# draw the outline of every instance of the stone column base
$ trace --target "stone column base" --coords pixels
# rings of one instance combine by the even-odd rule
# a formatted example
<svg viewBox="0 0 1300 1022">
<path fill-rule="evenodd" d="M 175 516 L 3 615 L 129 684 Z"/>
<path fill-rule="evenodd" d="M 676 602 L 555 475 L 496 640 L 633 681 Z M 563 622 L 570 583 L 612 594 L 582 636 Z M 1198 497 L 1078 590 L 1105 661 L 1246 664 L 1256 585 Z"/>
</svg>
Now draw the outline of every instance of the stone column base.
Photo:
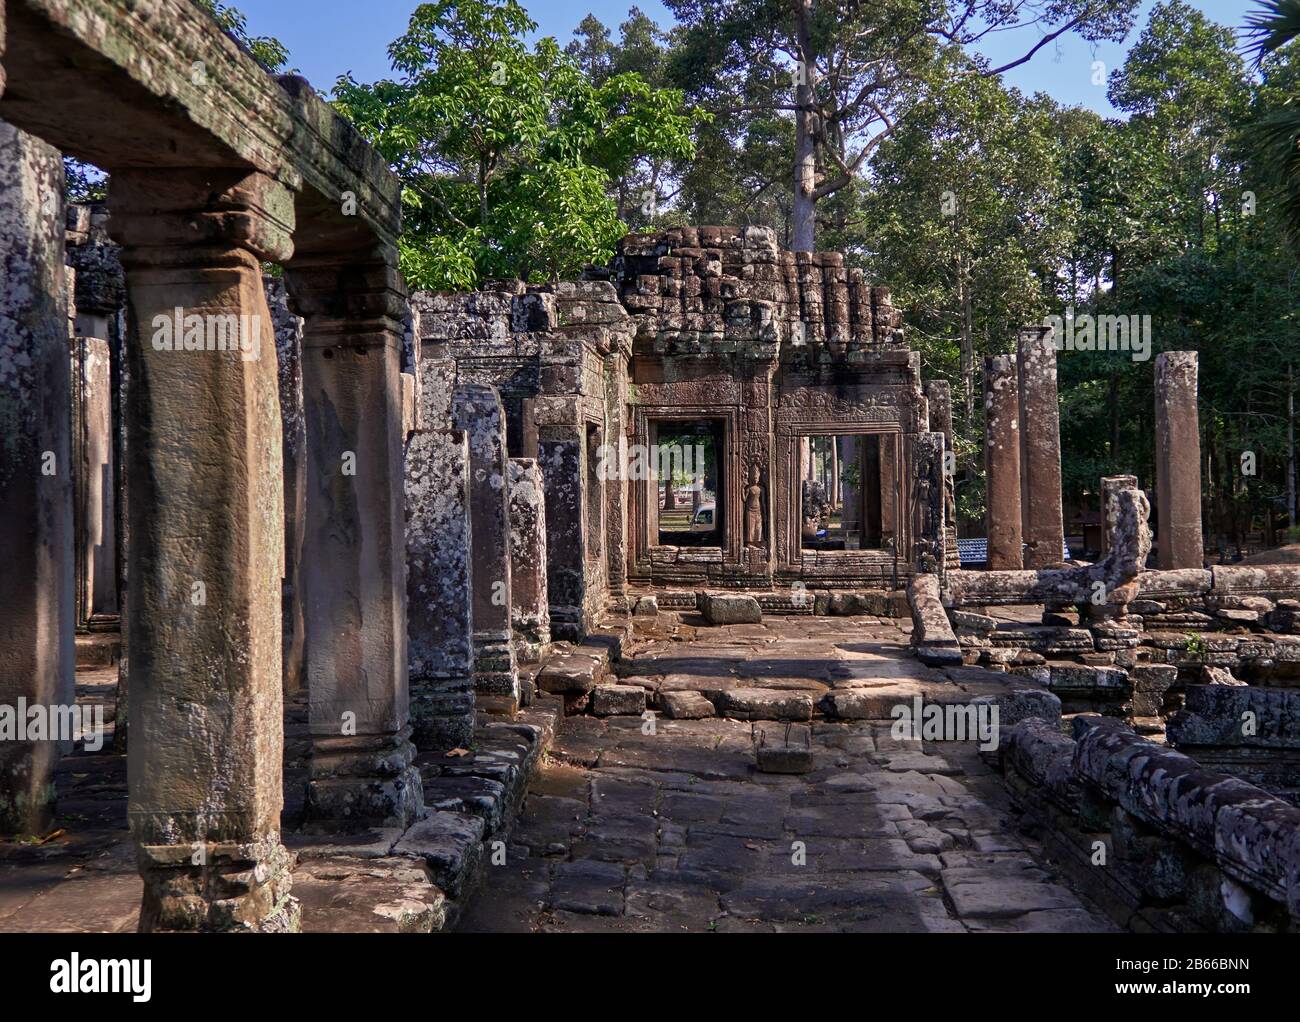
<svg viewBox="0 0 1300 1022">
<path fill-rule="evenodd" d="M 475 692 L 482 696 L 505 697 L 517 701 L 519 696 L 519 682 L 513 644 L 513 637 L 510 632 L 498 633 L 475 633 L 473 640 L 473 667 Z"/>
<path fill-rule="evenodd" d="M 314 833 L 352 832 L 374 828 L 407 828 L 423 811 L 423 791 L 420 773 L 412 764 L 417 750 L 410 740 L 410 726 L 397 733 L 367 736 L 314 736 L 306 801 L 304 830 Z"/>
<path fill-rule="evenodd" d="M 139 858 L 144 887 L 139 926 L 139 932 L 237 931 L 242 932 L 298 932 L 300 925 L 300 903 L 290 895 L 294 857 L 274 834 L 255 844 L 205 843 L 139 846 Z"/>
<path fill-rule="evenodd" d="M 475 703 L 474 680 L 468 676 L 458 677 L 412 678 L 410 685 L 411 714 L 413 740 L 419 750 L 442 752 L 455 748 L 467 748 L 473 739 L 475 720 Z"/>
</svg>

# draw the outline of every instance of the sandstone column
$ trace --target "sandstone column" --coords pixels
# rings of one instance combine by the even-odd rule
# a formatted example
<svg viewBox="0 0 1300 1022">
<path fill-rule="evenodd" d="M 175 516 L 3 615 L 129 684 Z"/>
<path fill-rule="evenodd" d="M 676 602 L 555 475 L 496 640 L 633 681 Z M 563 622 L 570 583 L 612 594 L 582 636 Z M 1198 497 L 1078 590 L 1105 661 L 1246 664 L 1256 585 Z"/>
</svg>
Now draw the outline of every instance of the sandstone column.
<svg viewBox="0 0 1300 1022">
<path fill-rule="evenodd" d="M 945 450 L 944 459 L 945 529 L 945 562 L 949 568 L 960 568 L 960 563 L 957 545 L 955 486 L 956 459 L 952 419 L 952 406 L 950 386 L 947 380 L 932 380 L 925 385 L 925 394 L 929 408 L 930 429 L 944 435 Z"/>
<path fill-rule="evenodd" d="M 510 483 L 509 510 L 510 514 L 512 621 L 517 658 L 523 663 L 538 663 L 546 653 L 551 643 L 549 608 L 547 592 L 546 516 L 543 479 L 536 459 L 513 458 L 509 460 Z"/>
<path fill-rule="evenodd" d="M 463 384 L 457 387 L 453 399 L 453 425 L 465 433 L 469 454 L 469 503 L 471 546 L 470 585 L 475 689 L 478 703 L 513 714 L 518 708 L 519 684 L 511 627 L 511 555 L 508 460 L 506 450 L 505 416 L 496 388 L 482 384 Z"/>
<path fill-rule="evenodd" d="M 985 455 L 987 563 L 989 570 L 1019 570 L 1022 566 L 1020 428 L 1016 356 L 996 355 L 984 359 Z"/>
<path fill-rule="evenodd" d="M 1204 567 L 1201 510 L 1200 448 L 1197 401 L 1198 379 L 1198 354 L 1190 350 L 1158 354 L 1155 369 L 1156 465 L 1158 514 L 1157 563 L 1161 570 Z"/>
<path fill-rule="evenodd" d="M 368 251 L 294 259 L 285 274 L 292 304 L 304 320 L 302 374 L 305 426 L 305 530 L 301 576 L 313 748 L 306 810 L 315 830 L 346 830 L 409 825 L 424 803 L 419 772 L 413 767 L 407 672 L 402 393 L 399 370 L 406 291 L 396 267 L 396 253 L 378 245 Z"/>
<path fill-rule="evenodd" d="M 1064 542 L 1060 443 L 1055 341 L 1051 329 L 1046 327 L 1026 327 L 1019 331 L 1017 365 L 1019 377 L 1021 469 L 1021 510 L 1025 568 L 1043 568 L 1062 561 Z"/>
<path fill-rule="evenodd" d="M 59 151 L 0 121 L 0 267 L 4 267 L 0 297 L 0 704 L 18 713 L 21 699 L 29 705 L 70 706 L 74 699 L 73 551 L 67 284 L 64 268 L 63 170 Z M 61 743 L 47 740 L 21 741 L 10 735 L 0 742 L 0 834 L 45 834 L 54 800 L 53 772 Z"/>
<path fill-rule="evenodd" d="M 124 300 L 121 273 L 114 246 L 108 243 L 89 206 L 70 206 L 67 221 L 68 261 L 75 271 L 75 333 L 72 354 L 73 433 L 76 565 L 77 625 L 95 630 L 115 630 L 119 627 L 117 510 L 112 340 L 116 320 Z"/>
<path fill-rule="evenodd" d="M 945 441 L 942 433 L 924 432 L 914 436 L 912 447 L 912 474 L 914 481 L 913 525 L 914 563 L 919 571 L 943 575 L 945 568 L 945 500 L 943 482 L 943 454 Z"/>
<path fill-rule="evenodd" d="M 544 478 L 548 563 L 548 594 L 553 638 L 577 642 L 584 638 L 591 623 L 586 606 L 587 589 L 585 557 L 586 544 L 585 437 L 579 418 L 579 397 L 542 398 L 537 409 L 539 433 L 539 464 Z"/>
<path fill-rule="evenodd" d="M 1137 477 L 1132 475 L 1119 475 L 1117 476 L 1102 477 L 1101 482 L 1103 542 L 1102 547 L 1102 554 L 1110 552 L 1119 519 L 1120 510 L 1119 493 L 1127 489 L 1136 489 L 1138 485 Z"/>
<path fill-rule="evenodd" d="M 468 450 L 464 433 L 452 427 L 452 397 L 456 368 L 442 346 L 427 346 L 417 364 L 421 375 L 419 425 L 408 446 L 406 478 L 408 633 L 411 710 L 415 744 L 423 751 L 444 752 L 457 747 L 468 748 L 473 739 L 475 712 L 471 636 L 470 587 L 470 529 L 468 499 Z"/>
<path fill-rule="evenodd" d="M 274 342 L 261 280 L 261 262 L 288 256 L 294 221 L 293 197 L 279 182 L 245 170 L 115 171 L 110 183 L 111 233 L 123 246 L 130 318 L 127 468 L 129 500 L 127 644 L 130 651 L 132 736 L 128 755 L 129 816 L 144 879 L 141 930 L 284 930 L 297 928 L 297 904 L 289 895 L 291 858 L 280 843 L 282 740 L 280 580 L 283 561 L 282 459 Z"/>
<path fill-rule="evenodd" d="M 285 521 L 285 573 L 282 581 L 283 675 L 285 696 L 290 697 L 306 690 L 304 622 L 301 595 L 301 571 L 305 525 L 305 432 L 302 383 L 302 321 L 289 309 L 287 293 L 282 279 L 266 276 L 264 284 L 275 337 L 283 443 Z"/>
<path fill-rule="evenodd" d="M 841 447 L 841 459 L 843 467 L 841 472 L 842 508 L 841 517 L 842 527 L 846 535 L 853 532 L 861 532 L 863 528 L 862 517 L 863 489 L 861 445 L 863 438 L 856 435 L 846 435 L 836 439 Z M 864 548 L 868 545 L 863 540 L 859 545 Z"/>
<path fill-rule="evenodd" d="M 880 434 L 879 443 L 879 481 L 881 516 L 881 545 L 892 545 L 897 551 L 900 560 L 906 561 L 908 552 L 900 547 L 901 524 L 899 518 L 907 512 L 906 504 L 899 500 L 899 462 L 900 453 L 898 449 L 901 434 Z"/>
</svg>

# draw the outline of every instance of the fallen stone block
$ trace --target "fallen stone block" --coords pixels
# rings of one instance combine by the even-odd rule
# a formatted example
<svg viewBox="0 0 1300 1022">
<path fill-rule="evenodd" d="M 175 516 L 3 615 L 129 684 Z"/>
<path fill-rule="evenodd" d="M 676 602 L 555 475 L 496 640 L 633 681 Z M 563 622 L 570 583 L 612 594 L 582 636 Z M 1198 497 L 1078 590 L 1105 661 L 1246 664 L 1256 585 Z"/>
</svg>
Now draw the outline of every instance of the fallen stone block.
<svg viewBox="0 0 1300 1022">
<path fill-rule="evenodd" d="M 591 703 L 592 711 L 596 716 L 639 715 L 646 710 L 646 695 L 644 687 L 633 685 L 602 685 L 593 689 L 591 693 L 592 698 Z"/>
<path fill-rule="evenodd" d="M 459 897 L 467 879 L 471 877 L 481 855 L 485 821 L 480 816 L 447 812 L 433 812 L 409 828 L 393 848 L 394 855 L 423 861 L 433 882 L 453 899 Z"/>
<path fill-rule="evenodd" d="M 427 933 L 441 930 L 446 920 L 446 899 L 442 891 L 430 882 L 423 869 L 409 858 L 393 857 L 370 859 L 332 857 L 312 860 L 300 866 L 293 874 L 293 892 L 302 905 L 302 932 L 369 933 Z"/>
<path fill-rule="evenodd" d="M 659 705 L 666 717 L 672 719 L 701 719 L 715 716 L 717 711 L 713 703 L 698 691 L 665 691 L 658 694 Z"/>
<path fill-rule="evenodd" d="M 543 666 L 537 677 L 537 686 L 543 691 L 555 694 L 584 694 L 590 692 L 597 685 L 603 666 L 595 656 L 583 654 L 560 654 L 551 657 Z"/>
<path fill-rule="evenodd" d="M 708 624 L 720 625 L 760 623 L 762 619 L 761 607 L 754 597 L 744 595 L 722 594 L 701 594 L 699 606 Z"/>
<path fill-rule="evenodd" d="M 761 772 L 780 774 L 799 774 L 811 772 L 814 765 L 814 759 L 811 738 L 811 729 L 804 725 L 785 728 L 775 727 L 759 728 L 755 748 L 757 769 Z"/>
<path fill-rule="evenodd" d="M 654 616 L 658 614 L 659 610 L 658 599 L 654 596 L 643 596 L 636 602 L 633 612 L 635 616 Z"/>
<path fill-rule="evenodd" d="M 718 709 L 724 715 L 743 720 L 787 720 L 806 721 L 811 720 L 813 712 L 813 699 L 808 693 L 754 688 L 742 688 L 719 693 Z"/>
</svg>

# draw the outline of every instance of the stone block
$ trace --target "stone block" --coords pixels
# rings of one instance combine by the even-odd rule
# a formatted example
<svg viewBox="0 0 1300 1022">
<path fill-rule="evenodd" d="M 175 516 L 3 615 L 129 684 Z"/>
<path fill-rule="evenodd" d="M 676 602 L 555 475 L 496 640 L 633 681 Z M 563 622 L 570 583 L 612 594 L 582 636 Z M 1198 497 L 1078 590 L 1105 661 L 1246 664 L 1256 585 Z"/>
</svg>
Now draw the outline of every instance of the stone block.
<svg viewBox="0 0 1300 1022">
<path fill-rule="evenodd" d="M 639 715 L 646 710 L 646 693 L 643 687 L 632 685 L 601 685 L 592 690 L 592 711 L 596 716 Z"/>
<path fill-rule="evenodd" d="M 722 625 L 760 623 L 762 619 L 762 611 L 758 602 L 753 596 L 725 594 L 702 594 L 700 598 L 700 608 L 706 620 L 713 625 Z"/>
</svg>

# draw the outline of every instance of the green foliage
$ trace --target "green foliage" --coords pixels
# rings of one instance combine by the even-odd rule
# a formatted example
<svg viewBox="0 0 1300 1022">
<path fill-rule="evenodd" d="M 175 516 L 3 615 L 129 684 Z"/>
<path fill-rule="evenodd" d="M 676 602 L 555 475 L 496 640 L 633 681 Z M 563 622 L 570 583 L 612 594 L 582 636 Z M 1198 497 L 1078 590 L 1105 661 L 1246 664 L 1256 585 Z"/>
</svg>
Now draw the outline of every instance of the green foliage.
<svg viewBox="0 0 1300 1022">
<path fill-rule="evenodd" d="M 228 34 L 270 73 L 285 73 L 289 55 L 286 47 L 278 39 L 268 36 L 253 36 L 248 33 L 246 16 L 236 8 L 220 0 L 192 0 L 196 5 L 211 14 L 219 26 Z"/>
<path fill-rule="evenodd" d="M 366 85 L 343 75 L 334 89 L 333 102 L 386 157 L 404 183 L 403 269 L 412 285 L 434 289 L 465 289 L 487 279 L 551 280 L 579 273 L 585 263 L 607 261 L 626 228 L 612 194 L 616 182 L 646 158 L 687 159 L 693 151 L 691 129 L 699 116 L 686 108 L 681 92 L 654 87 L 635 71 L 609 73 L 597 55 L 568 55 L 549 37 L 529 48 L 522 38 L 537 27 L 515 0 L 442 0 L 417 6 L 407 30 L 388 50 L 399 80 Z"/>
</svg>

